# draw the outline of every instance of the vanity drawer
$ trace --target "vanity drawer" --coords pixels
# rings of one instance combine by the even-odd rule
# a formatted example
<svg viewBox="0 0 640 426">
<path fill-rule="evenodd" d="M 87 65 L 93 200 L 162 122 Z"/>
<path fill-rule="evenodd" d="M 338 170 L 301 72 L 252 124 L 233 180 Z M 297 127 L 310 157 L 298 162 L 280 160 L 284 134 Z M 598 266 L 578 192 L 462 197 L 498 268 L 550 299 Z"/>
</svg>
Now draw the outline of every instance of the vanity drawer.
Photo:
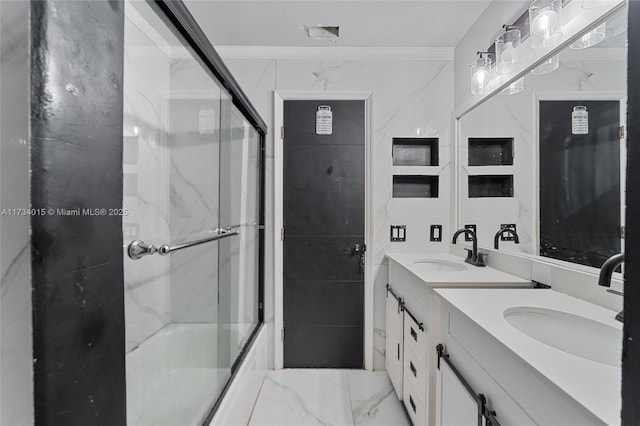
<svg viewBox="0 0 640 426">
<path fill-rule="evenodd" d="M 408 348 L 404 352 L 404 381 L 408 381 L 415 392 L 417 397 L 423 406 L 427 406 L 426 390 L 427 386 L 427 371 L 412 349 Z"/>
<path fill-rule="evenodd" d="M 416 321 L 412 316 L 412 314 L 409 310 L 405 309 L 404 314 L 404 342 L 405 348 L 411 349 L 419 361 L 424 366 L 426 366 L 427 346 L 427 336 L 426 329 L 418 323 Z"/>
<path fill-rule="evenodd" d="M 403 387 L 403 402 L 410 417 L 413 426 L 426 426 L 426 411 L 422 403 L 419 398 L 417 393 L 409 382 L 405 379 Z"/>
</svg>

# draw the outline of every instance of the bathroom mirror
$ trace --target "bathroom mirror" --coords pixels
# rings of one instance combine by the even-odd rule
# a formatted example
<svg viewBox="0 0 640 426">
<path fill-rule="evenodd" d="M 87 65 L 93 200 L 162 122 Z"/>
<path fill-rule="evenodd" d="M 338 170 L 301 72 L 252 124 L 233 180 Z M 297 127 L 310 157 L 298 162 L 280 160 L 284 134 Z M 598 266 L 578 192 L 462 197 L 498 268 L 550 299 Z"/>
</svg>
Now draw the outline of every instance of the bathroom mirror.
<svg viewBox="0 0 640 426">
<path fill-rule="evenodd" d="M 626 120 L 627 12 L 625 7 L 576 40 L 569 40 L 563 50 L 535 68 L 531 69 L 520 79 L 461 116 L 456 123 L 458 155 L 457 216 L 458 228 L 475 226 L 480 246 L 494 248 L 494 235 L 503 226 L 515 227 L 520 240 L 517 245 L 511 235 L 505 234 L 498 241 L 500 250 L 530 254 L 599 268 L 607 257 L 623 251 L 625 158 L 624 124 Z"/>
</svg>

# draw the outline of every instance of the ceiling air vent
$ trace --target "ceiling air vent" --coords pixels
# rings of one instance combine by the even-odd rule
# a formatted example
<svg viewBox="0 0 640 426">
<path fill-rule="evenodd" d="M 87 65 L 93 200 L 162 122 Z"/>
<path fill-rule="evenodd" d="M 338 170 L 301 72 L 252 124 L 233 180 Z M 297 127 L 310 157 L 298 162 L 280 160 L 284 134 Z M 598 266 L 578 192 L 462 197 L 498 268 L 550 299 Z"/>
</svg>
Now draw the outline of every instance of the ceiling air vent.
<svg viewBox="0 0 640 426">
<path fill-rule="evenodd" d="M 304 26 L 305 33 L 308 37 L 320 40 L 326 40 L 330 42 L 335 42 L 339 38 L 340 26 Z"/>
</svg>

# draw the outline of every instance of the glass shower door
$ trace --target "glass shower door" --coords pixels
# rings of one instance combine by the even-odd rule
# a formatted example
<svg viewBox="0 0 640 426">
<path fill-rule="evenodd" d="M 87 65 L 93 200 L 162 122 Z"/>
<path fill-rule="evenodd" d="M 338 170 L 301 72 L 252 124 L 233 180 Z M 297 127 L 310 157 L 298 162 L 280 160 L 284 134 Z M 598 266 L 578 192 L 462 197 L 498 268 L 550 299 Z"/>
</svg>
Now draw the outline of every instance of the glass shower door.
<svg viewBox="0 0 640 426">
<path fill-rule="evenodd" d="M 194 425 L 203 423 L 229 382 L 243 350 L 260 322 L 259 311 L 260 192 L 261 152 L 259 134 L 233 103 L 231 94 L 219 83 L 210 71 L 174 31 L 164 15 L 149 3 L 135 1 L 125 5 L 124 136 L 123 168 L 124 176 L 123 206 L 129 212 L 123 222 L 124 246 L 127 392 L 128 425 Z"/>
<path fill-rule="evenodd" d="M 223 100 L 221 117 L 222 121 L 221 147 L 220 156 L 226 160 L 220 163 L 220 197 L 221 205 L 220 214 L 221 220 L 240 232 L 239 238 L 230 239 L 220 246 L 219 258 L 220 270 L 220 289 L 221 299 L 229 303 L 220 310 L 219 323 L 228 326 L 231 340 L 231 345 L 222 344 L 218 347 L 229 352 L 219 355 L 233 360 L 237 358 L 258 322 L 259 302 L 259 213 L 260 153 L 259 136 L 257 132 L 230 101 Z"/>
</svg>

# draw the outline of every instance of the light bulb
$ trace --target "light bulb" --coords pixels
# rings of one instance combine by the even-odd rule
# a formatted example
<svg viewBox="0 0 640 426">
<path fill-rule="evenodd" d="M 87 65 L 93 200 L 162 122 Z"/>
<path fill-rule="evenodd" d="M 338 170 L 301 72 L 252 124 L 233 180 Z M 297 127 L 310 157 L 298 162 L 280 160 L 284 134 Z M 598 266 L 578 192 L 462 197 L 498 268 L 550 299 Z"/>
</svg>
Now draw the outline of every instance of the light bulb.
<svg viewBox="0 0 640 426">
<path fill-rule="evenodd" d="M 484 93 L 485 88 L 491 80 L 491 60 L 487 56 L 483 57 L 482 55 L 472 63 L 470 76 L 471 90 L 472 94 L 480 94 Z"/>
<path fill-rule="evenodd" d="M 480 68 L 475 72 L 474 77 L 475 81 L 478 86 L 483 86 L 487 84 L 489 80 L 489 73 L 487 69 L 484 68 Z"/>
<path fill-rule="evenodd" d="M 540 11 L 536 17 L 531 24 L 530 29 L 533 34 L 537 36 L 547 36 L 553 33 L 557 23 L 558 19 L 557 13 L 553 11 L 549 6 Z"/>
</svg>

